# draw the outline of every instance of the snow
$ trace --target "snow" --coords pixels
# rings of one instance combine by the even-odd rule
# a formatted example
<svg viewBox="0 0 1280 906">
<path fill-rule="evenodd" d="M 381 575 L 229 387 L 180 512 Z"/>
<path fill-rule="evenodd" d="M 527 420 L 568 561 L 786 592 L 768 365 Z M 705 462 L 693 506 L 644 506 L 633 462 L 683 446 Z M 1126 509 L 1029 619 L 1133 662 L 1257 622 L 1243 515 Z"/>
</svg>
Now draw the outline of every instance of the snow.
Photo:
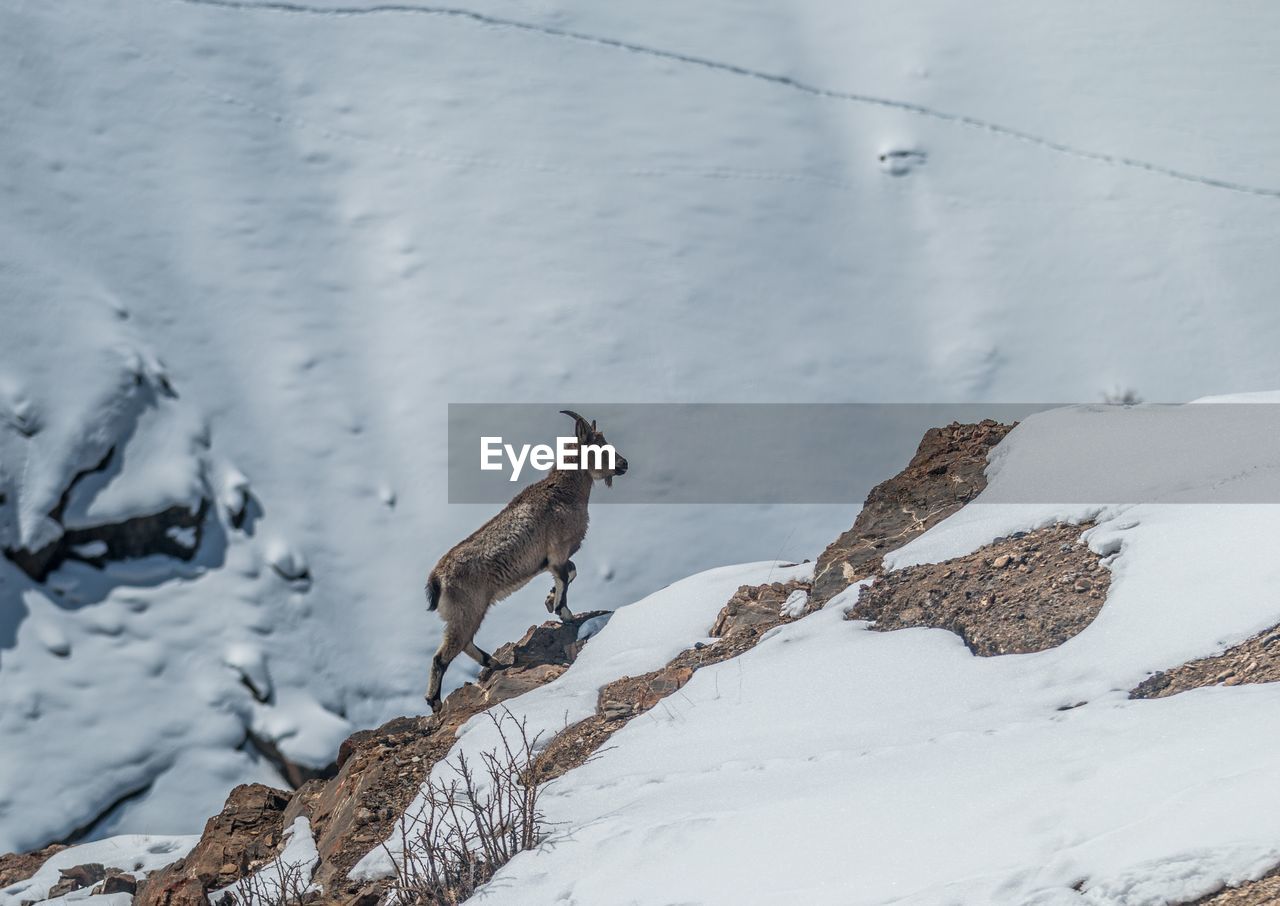
<svg viewBox="0 0 1280 906">
<path fill-rule="evenodd" d="M 279 689 L 274 700 L 267 704 L 255 703 L 250 728 L 257 735 L 273 741 L 289 759 L 305 766 L 318 769 L 323 768 L 332 761 L 339 745 L 357 728 L 340 716 L 325 708 L 306 692 L 291 688 Z"/>
<path fill-rule="evenodd" d="M 1280 533 L 1280 508 L 1270 505 L 1157 503 L 1111 506 L 984 502 L 1009 498 L 1013 482 L 1051 482 L 1062 463 L 1044 456 L 1043 440 L 1083 429 L 1102 440 L 1118 423 L 1102 410 L 1067 409 L 1036 415 L 1011 432 L 984 495 L 889 558 L 893 568 L 967 553 L 998 537 L 1060 519 L 1098 519 L 1082 536 L 1095 552 L 1110 553 L 1111 587 L 1100 616 L 1082 632 L 1057 648 L 1033 654 L 978 658 L 955 635 L 935 628 L 879 633 L 844 618 L 861 586 L 835 596 L 822 611 L 773 631 L 742 656 L 700 669 L 676 696 L 628 723 L 593 760 L 549 785 L 542 800 L 551 832 L 546 844 L 507 865 L 476 903 L 703 904 L 1073 904 L 1144 906 L 1186 901 L 1263 873 L 1280 862 L 1280 764 L 1280 690 L 1275 684 L 1205 688 L 1159 700 L 1129 700 L 1127 692 L 1154 671 L 1214 653 L 1280 621 L 1280 566 L 1262 552 Z M 621 611 L 592 646 L 626 636 L 652 638 L 667 631 L 666 612 L 644 600 Z M 1236 464 L 1190 460 L 1168 493 L 1175 497 L 1220 486 Z M 517 714 L 551 711 L 537 699 L 557 696 L 555 684 L 505 704 Z M 475 720 L 460 735 L 458 750 L 474 754 L 493 744 Z M 605 659 L 592 685 L 635 670 Z M 1275 479 L 1260 470 L 1238 479 L 1262 494 Z M 1090 464 L 1105 466 L 1123 445 L 1100 443 Z M 1186 410 L 1169 408 L 1152 417 L 1178 423 Z M 745 865 L 786 866 L 781 871 L 741 871 Z M 688 625 L 682 645 L 698 634 Z"/>
<path fill-rule="evenodd" d="M 69 847 L 48 858 L 33 876 L 0 890 L 0 906 L 18 906 L 25 902 L 39 902 L 46 898 L 50 890 L 60 879 L 60 870 L 90 863 L 98 863 L 107 868 L 119 869 L 140 878 L 186 855 L 198 841 L 198 836 L 127 835 Z M 102 906 L 126 906 L 131 898 L 120 900 L 118 895 L 90 897 L 86 890 L 58 899 Z"/>
<path fill-rule="evenodd" d="M 590 639 L 599 633 L 608 622 L 613 613 L 608 613 L 599 615 L 583 622 L 579 627 L 577 637 L 577 641 L 585 641 Z"/>
<path fill-rule="evenodd" d="M 808 603 L 808 593 L 802 589 L 797 589 L 791 593 L 783 604 L 780 610 L 781 615 L 795 618 L 802 615 Z"/>
<path fill-rule="evenodd" d="M 67 524 L 88 525 L 214 500 L 195 560 L 64 566 L 41 587 L 0 559 L 0 738 L 22 740 L 0 760 L 0 850 L 31 848 L 86 825 L 124 796 L 139 794 L 96 828 L 197 831 L 238 781 L 283 782 L 244 745 L 248 728 L 267 728 L 316 759 L 341 731 L 424 710 L 421 696 L 441 625 L 422 605 L 422 581 L 437 556 L 492 514 L 492 507 L 446 506 L 446 402 L 610 401 L 1091 400 L 1122 387 L 1160 401 L 1276 384 L 1275 152 L 1279 149 L 1274 49 L 1280 9 L 1252 0 L 1238 14 L 1209 16 L 1192 4 L 1087 2 L 1050 10 L 1004 0 L 975 8 L 923 2 L 502 3 L 466 0 L 459 16 L 410 11 L 339 15 L 300 3 L 293 12 L 174 0 L 124 0 L 87 9 L 25 2 L 0 9 L 0 305 L 0 547 L 42 548 L 61 531 L 50 518 L 73 476 L 91 469 L 68 501 Z M 575 586 L 575 606 L 613 610 L 713 563 L 814 556 L 854 518 L 848 507 L 610 507 L 601 488 Z M 490 651 L 541 619 L 544 587 L 531 587 L 491 613 L 477 642 Z M 237 644 L 261 648 L 277 700 L 258 704 L 222 655 Z M 449 671 L 451 687 L 474 675 L 464 664 Z M 623 450 L 627 426 L 602 425 Z"/>
<path fill-rule="evenodd" d="M 265 654 L 260 648 L 251 644 L 241 643 L 228 646 L 223 655 L 223 662 L 239 673 L 243 681 L 249 685 L 256 699 L 266 702 L 272 698 L 273 687 Z"/>
</svg>

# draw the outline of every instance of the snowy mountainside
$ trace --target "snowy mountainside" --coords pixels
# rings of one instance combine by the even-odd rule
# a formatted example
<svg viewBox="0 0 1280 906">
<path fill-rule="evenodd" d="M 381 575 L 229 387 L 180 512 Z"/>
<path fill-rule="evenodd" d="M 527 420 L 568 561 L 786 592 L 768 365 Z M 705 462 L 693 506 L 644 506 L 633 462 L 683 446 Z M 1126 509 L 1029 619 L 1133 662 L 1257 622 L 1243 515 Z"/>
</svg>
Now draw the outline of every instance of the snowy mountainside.
<svg viewBox="0 0 1280 906">
<path fill-rule="evenodd" d="M 17 740 L 0 763 L 0 849 L 24 849 L 75 833 L 193 833 L 238 781 L 281 781 L 249 733 L 311 768 L 326 765 L 346 733 L 417 709 L 439 624 L 423 610 L 421 579 L 435 557 L 489 514 L 486 508 L 445 506 L 444 404 L 450 401 L 1093 399 L 1116 386 L 1168 400 L 1275 382 L 1277 260 L 1271 253 L 1280 134 L 1274 121 L 1276 10 L 1264 4 L 1207 21 L 1196 7 L 1149 4 L 1042 10 L 1004 2 L 960 14 L 944 4 L 703 4 L 473 3 L 464 10 L 533 27 L 415 11 L 128 0 L 95 8 L 18 1 L 0 10 L 0 200 L 0 548 L 35 553 L 79 530 L 89 533 L 43 582 L 0 560 L 0 739 Z M 596 508 L 576 600 L 613 608 L 714 563 L 809 556 L 850 520 L 844 508 Z M 96 565 L 105 543 L 93 530 L 205 504 L 197 550 Z M 541 615 L 538 587 L 493 612 L 479 641 L 494 648 Z M 195 540 L 186 525 L 158 526 L 177 547 Z"/>
<path fill-rule="evenodd" d="M 929 469 L 907 467 L 897 479 L 925 483 L 941 468 L 982 488 L 975 498 L 904 545 L 887 507 L 874 522 L 858 522 L 863 537 L 888 549 L 882 566 L 823 603 L 805 603 L 816 564 L 761 563 L 715 569 L 680 580 L 612 615 L 529 631 L 525 662 L 453 693 L 440 717 L 402 719 L 352 740 L 339 776 L 296 793 L 276 795 L 279 853 L 298 853 L 323 902 L 381 902 L 407 839 L 368 808 L 386 802 L 389 781 L 409 817 L 421 806 L 405 776 L 411 753 L 427 779 L 445 780 L 460 754 L 474 761 L 502 742 L 485 704 L 541 737 L 545 754 L 603 718 L 608 734 L 554 773 L 539 802 L 546 815 L 547 839 L 512 859 L 473 900 L 480 903 L 697 904 L 852 903 L 1187 906 L 1228 886 L 1243 885 L 1231 903 L 1270 903 L 1249 884 L 1280 869 L 1280 823 L 1275 801 L 1279 648 L 1261 650 L 1263 681 L 1212 670 L 1164 698 L 1137 694 L 1153 675 L 1220 653 L 1249 638 L 1280 639 L 1277 568 L 1263 552 L 1280 531 L 1276 504 L 1182 502 L 1197 490 L 1241 483 L 1229 492 L 1268 500 L 1278 488 L 1275 470 L 1175 456 L 1183 471 L 1157 471 L 1143 504 L 1028 502 L 1018 485 L 1047 486 L 1063 463 L 1045 452 L 1083 434 L 1100 439 L 1087 466 L 1106 474 L 1139 454 L 1122 442 L 1114 406 L 1057 409 L 1029 417 L 999 440 L 985 479 L 966 472 L 972 446 L 925 440 Z M 137 903 L 200 902 L 202 871 L 227 871 L 222 825 L 243 806 L 230 802 L 195 846 L 195 865 L 147 863 Z M 972 630 L 993 619 L 1014 634 L 994 646 L 939 628 L 943 607 L 926 585 L 899 581 L 923 569 L 943 594 L 977 584 L 985 599 L 961 605 Z M 1198 423 L 1200 405 L 1126 410 L 1169 436 Z M 1085 616 L 1061 636 L 1053 625 L 1037 642 L 1037 617 L 1064 601 Z M 860 609 L 869 589 L 910 628 L 868 622 Z M 0 892 L 0 903 L 20 904 L 26 891 L 56 879 L 46 870 Z M 555 636 L 577 652 L 558 665 L 542 660 Z M 101 844 L 121 854 L 159 838 L 118 837 Z M 1274 394 L 1203 401 L 1274 403 Z M 1040 583 L 1031 599 L 1016 600 L 1019 582 Z M 61 867 L 80 858 L 73 849 L 57 856 Z M 1265 442 L 1254 457 L 1263 464 L 1273 451 Z"/>
<path fill-rule="evenodd" d="M 767 635 L 753 651 L 696 672 L 679 693 L 622 728 L 598 755 L 548 788 L 547 818 L 564 832 L 513 860 L 476 902 L 666 903 L 1108 903 L 1127 906 L 1179 904 L 1264 873 L 1280 862 L 1280 823 L 1268 790 L 1276 788 L 1277 693 L 1275 685 L 1210 687 L 1154 701 L 1131 700 L 1127 692 L 1151 673 L 1219 651 L 1280 621 L 1275 563 L 1260 553 L 1280 531 L 1276 505 L 1151 503 L 1135 505 L 986 504 L 981 497 L 886 559 L 890 570 L 967 555 L 992 540 L 1062 521 L 1096 520 L 1083 538 L 1112 572 L 1105 608 L 1075 639 L 1039 653 L 978 657 L 943 630 L 874 631 L 844 616 L 861 594 L 855 584 L 818 612 Z M 1056 464 L 1043 458 L 1044 443 L 1089 415 L 1077 409 L 1032 416 L 996 449 L 1003 462 L 984 494 L 1002 497 L 1001 480 L 1030 480 Z M 473 755 L 493 743 L 488 724 L 476 718 L 461 731 L 457 749 Z M 540 697 L 557 695 L 557 682 L 505 705 L 542 728 Z M 1190 486 L 1210 486 L 1232 474 L 1225 470 L 1187 473 L 1172 499 Z M 663 619 L 639 603 L 626 616 L 659 631 Z M 1270 493 L 1275 477 L 1259 471 L 1249 478 L 1258 494 Z M 621 626 L 610 624 L 599 637 L 604 646 Z M 777 870 L 741 871 L 743 865 L 777 865 Z"/>
<path fill-rule="evenodd" d="M 1221 650 L 1280 622 L 1277 567 L 1263 552 L 1280 533 L 1280 512 L 1275 505 L 1150 503 L 1135 505 L 988 504 L 1010 492 L 1000 484 L 1057 467 L 1041 456 L 1046 439 L 1075 429 L 1086 408 L 1031 416 L 997 448 L 1003 463 L 978 499 L 885 559 L 890 571 L 971 554 L 989 542 L 1062 521 L 1094 520 L 1083 538 L 1112 574 L 1105 604 L 1094 621 L 1064 644 L 1034 653 L 976 658 L 952 633 L 932 628 L 877 632 L 846 616 L 862 590 L 856 584 L 815 614 L 767 634 L 752 651 L 697 671 L 679 692 L 620 729 L 594 758 L 552 785 L 544 802 L 551 825 L 566 829 L 505 867 L 477 902 L 662 903 L 827 903 L 1176 904 L 1261 875 L 1280 864 L 1274 749 L 1280 733 L 1275 684 L 1212 686 L 1156 700 L 1134 700 L 1128 693 L 1148 675 Z M 1219 470 L 1187 471 L 1168 498 L 1233 477 L 1232 463 Z M 459 752 L 484 751 L 486 723 L 475 719 L 459 733 Z M 504 705 L 539 726 L 541 708 L 523 702 L 555 694 L 554 684 Z M 1274 490 L 1275 475 L 1260 470 L 1247 478 L 1260 496 Z M 633 622 L 663 623 L 641 603 L 626 612 Z M 741 871 L 744 865 L 776 865 L 777 871 Z M 610 624 L 599 636 L 605 646 L 618 628 Z M 1100 447 L 1097 462 L 1104 465 L 1115 451 Z"/>
</svg>

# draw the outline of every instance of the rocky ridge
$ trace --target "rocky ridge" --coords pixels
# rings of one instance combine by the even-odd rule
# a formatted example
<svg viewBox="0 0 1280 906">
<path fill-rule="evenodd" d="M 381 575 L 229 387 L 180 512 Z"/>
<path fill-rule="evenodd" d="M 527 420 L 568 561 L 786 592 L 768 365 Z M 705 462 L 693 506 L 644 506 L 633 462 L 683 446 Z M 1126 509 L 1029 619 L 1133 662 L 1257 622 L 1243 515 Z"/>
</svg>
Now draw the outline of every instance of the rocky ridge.
<svg viewBox="0 0 1280 906">
<path fill-rule="evenodd" d="M 1058 645 L 1088 626 L 1103 605 L 1111 578 L 1106 562 L 1080 541 L 1088 526 L 1058 524 L 1000 539 L 965 557 L 884 573 L 880 560 L 981 493 L 986 454 L 1010 428 L 986 421 L 978 425 L 952 425 L 928 433 L 905 471 L 876 487 L 854 526 L 822 554 L 813 584 L 797 581 L 740 587 L 721 610 L 709 633 L 716 641 L 686 649 L 657 671 L 616 679 L 599 689 L 595 714 L 559 732 L 541 751 L 534 766 L 544 781 L 560 776 L 586 762 L 616 731 L 684 686 L 697 670 L 749 651 L 768 631 L 812 613 L 853 582 L 875 576 L 846 613 L 848 619 L 870 620 L 875 631 L 924 626 L 954 631 L 977 656 L 989 656 L 1036 651 Z M 564 623 L 546 622 L 495 652 L 495 667 L 449 696 L 439 716 L 402 718 L 352 736 L 340 749 L 335 777 L 311 780 L 292 793 L 255 785 L 236 788 L 221 813 L 211 818 L 195 850 L 138 884 L 137 906 L 203 906 L 210 892 L 245 876 L 280 853 L 284 831 L 298 816 L 309 818 L 320 855 L 313 902 L 373 906 L 384 899 L 386 882 L 356 883 L 346 879 L 351 866 L 390 832 L 432 767 L 451 750 L 458 727 L 476 713 L 560 677 L 587 643 L 578 639 L 583 624 L 601 614 L 586 613 Z M 1212 684 L 1280 680 L 1280 629 L 1273 628 L 1213 658 L 1201 659 L 1154 676 L 1133 691 L 1134 698 L 1157 697 Z M 1275 872 L 1261 879 L 1194 901 L 1215 906 L 1244 906 L 1280 902 Z M 0 858 L 0 887 L 30 874 L 53 850 Z M 101 874 L 94 865 L 64 870 L 60 890 L 130 884 Z"/>
<path fill-rule="evenodd" d="M 985 469 L 989 452 L 1014 427 L 986 419 L 978 424 L 953 423 L 944 427 L 931 429 L 924 435 L 913 458 L 903 471 L 873 488 L 852 527 L 826 548 L 817 560 L 813 592 L 814 604 L 823 604 L 844 589 L 876 572 L 884 555 L 906 544 L 974 499 L 986 486 Z"/>
</svg>

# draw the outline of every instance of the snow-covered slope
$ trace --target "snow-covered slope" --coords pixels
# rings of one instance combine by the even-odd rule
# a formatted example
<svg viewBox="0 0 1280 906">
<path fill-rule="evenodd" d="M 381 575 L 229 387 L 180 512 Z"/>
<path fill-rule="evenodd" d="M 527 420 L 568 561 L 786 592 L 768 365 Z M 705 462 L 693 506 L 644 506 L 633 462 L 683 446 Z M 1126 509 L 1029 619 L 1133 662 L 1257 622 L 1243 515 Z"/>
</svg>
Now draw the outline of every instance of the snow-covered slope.
<svg viewBox="0 0 1280 906">
<path fill-rule="evenodd" d="M 1112 579 L 1105 605 L 1094 623 L 1061 646 L 1033 654 L 976 657 L 952 634 L 935 628 L 876 632 L 843 617 L 861 590 L 850 587 L 822 611 L 771 633 L 745 655 L 699 670 L 680 692 L 626 725 L 590 762 L 553 783 L 542 801 L 553 833 L 546 845 L 516 857 L 477 900 L 483 903 L 698 904 L 1114 904 L 1151 906 L 1184 901 L 1258 875 L 1280 862 L 1280 689 L 1274 684 L 1204 688 L 1157 700 L 1130 700 L 1127 693 L 1151 672 L 1216 652 L 1280 621 L 1280 569 L 1268 552 L 1280 536 L 1280 508 L 1273 505 L 1146 504 L 1121 507 L 984 504 L 1009 493 L 1006 476 L 1049 478 L 1057 463 L 1042 456 L 1045 442 L 1089 414 L 1067 409 L 1028 418 L 998 449 L 1002 461 L 985 495 L 888 558 L 892 568 L 964 555 L 995 538 L 1063 519 L 1097 519 L 1085 537 L 1092 550 L 1108 554 Z M 605 628 L 593 645 L 618 645 L 626 631 L 648 636 L 668 625 L 657 603 L 641 602 Z M 1230 462 L 1221 470 L 1186 471 L 1172 496 L 1234 477 Z M 505 705 L 541 728 L 539 699 L 555 693 L 557 683 Z M 474 754 L 490 744 L 480 719 L 461 732 L 458 750 Z M 1275 476 L 1262 471 L 1245 479 L 1259 495 L 1275 491 Z"/>
<path fill-rule="evenodd" d="M 348 730 L 417 708 L 438 624 L 422 610 L 421 577 L 437 555 L 485 516 L 485 508 L 445 506 L 446 401 L 1093 399 L 1117 386 L 1165 400 L 1275 383 L 1280 320 L 1270 295 L 1280 273 L 1272 242 L 1280 186 L 1275 43 L 1280 11 L 1262 2 L 1209 17 L 1201 6 L 1145 3 L 1036 9 L 1010 1 L 963 9 L 943 3 L 471 3 L 457 9 L 123 0 L 104 6 L 19 2 L 0 9 L 0 494 L 0 545 L 37 547 L 60 531 L 46 519 L 74 475 L 116 455 L 65 512 L 67 528 L 215 499 L 194 561 L 145 560 L 99 572 L 68 562 L 42 586 L 0 561 L 0 849 L 29 847 L 71 832 L 134 792 L 98 831 L 194 832 L 235 781 L 273 776 L 243 743 L 248 727 L 302 762 L 322 763 Z M 609 507 L 597 507 L 576 593 L 581 605 L 615 607 L 712 563 L 811 555 L 851 518 L 844 509 Z M 538 617 L 543 589 L 531 588 L 492 615 L 479 641 L 493 647 Z M 247 490 L 254 502 L 244 530 L 230 526 Z"/>
</svg>

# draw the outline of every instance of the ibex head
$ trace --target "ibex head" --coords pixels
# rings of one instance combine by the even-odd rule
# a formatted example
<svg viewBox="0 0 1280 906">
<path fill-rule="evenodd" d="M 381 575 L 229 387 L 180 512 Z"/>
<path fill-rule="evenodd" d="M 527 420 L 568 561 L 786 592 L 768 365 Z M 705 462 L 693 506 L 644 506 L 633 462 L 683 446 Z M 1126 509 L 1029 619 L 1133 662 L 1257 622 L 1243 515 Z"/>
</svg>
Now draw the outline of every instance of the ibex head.
<svg viewBox="0 0 1280 906">
<path fill-rule="evenodd" d="M 628 469 L 628 461 L 617 452 L 611 469 L 607 457 L 593 454 L 584 447 L 602 447 L 608 443 L 603 433 L 598 430 L 595 421 L 588 422 L 584 417 L 570 410 L 560 411 L 574 419 L 576 436 L 579 446 L 580 464 L 590 475 L 593 480 L 603 480 L 607 486 L 611 488 L 613 476 L 625 474 Z"/>
</svg>

